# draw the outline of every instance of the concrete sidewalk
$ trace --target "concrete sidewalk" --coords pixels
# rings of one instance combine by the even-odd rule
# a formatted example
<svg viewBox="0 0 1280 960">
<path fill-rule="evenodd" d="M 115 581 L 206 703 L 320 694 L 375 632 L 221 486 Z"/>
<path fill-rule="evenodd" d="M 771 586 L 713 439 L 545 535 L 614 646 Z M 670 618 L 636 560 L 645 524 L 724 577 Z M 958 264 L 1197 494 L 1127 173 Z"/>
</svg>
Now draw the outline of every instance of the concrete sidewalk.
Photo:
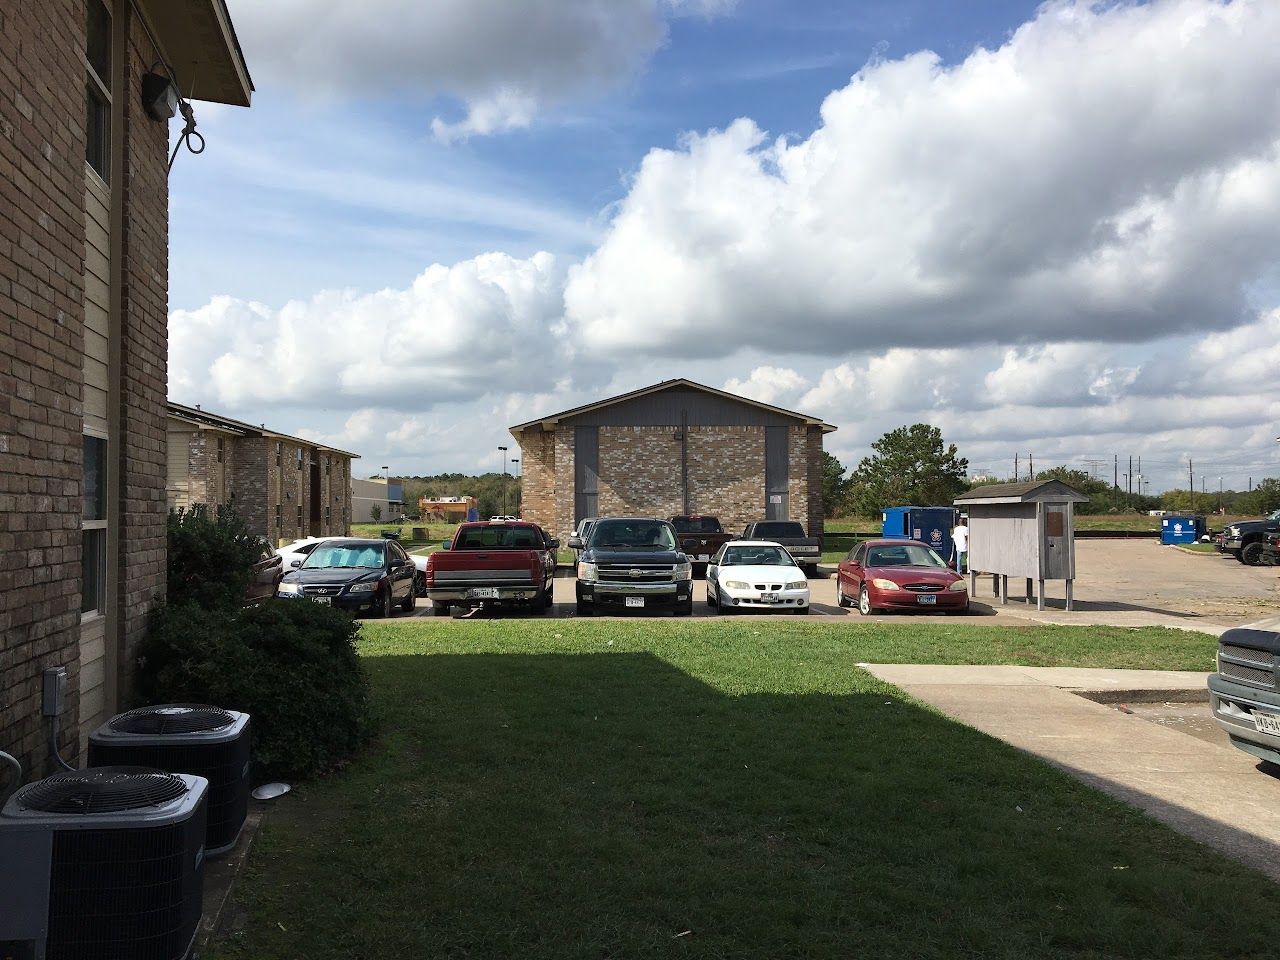
<svg viewBox="0 0 1280 960">
<path fill-rule="evenodd" d="M 1137 807 L 1170 826 L 1280 881 L 1280 779 L 1260 770 L 1256 759 L 1241 751 L 1201 740 L 1117 709 L 1114 703 L 1156 698 L 1174 700 L 1204 694 L 1206 674 L 1190 672 L 989 666 L 866 665 L 866 670 L 959 721 L 1055 764 L 1088 784 Z"/>
</svg>

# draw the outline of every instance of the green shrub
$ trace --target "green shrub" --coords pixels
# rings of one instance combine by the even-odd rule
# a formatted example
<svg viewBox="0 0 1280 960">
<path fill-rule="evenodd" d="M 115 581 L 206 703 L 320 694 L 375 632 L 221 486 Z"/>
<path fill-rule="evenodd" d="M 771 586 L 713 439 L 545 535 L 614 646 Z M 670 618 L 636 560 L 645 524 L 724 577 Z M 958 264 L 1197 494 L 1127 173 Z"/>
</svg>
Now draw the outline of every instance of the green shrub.
<svg viewBox="0 0 1280 960">
<path fill-rule="evenodd" d="M 360 624 L 338 610 L 304 601 L 270 600 L 256 607 L 208 609 L 195 602 L 168 605 L 156 612 L 138 655 L 136 691 L 145 703 L 200 702 L 251 714 L 253 763 L 258 777 L 303 778 L 340 767 L 369 738 L 371 727 L 367 678 L 356 650 Z"/>
<path fill-rule="evenodd" d="M 213 515 L 202 503 L 188 510 L 174 510 L 169 513 L 167 527 L 167 552 L 168 574 L 167 599 L 170 604 L 196 603 L 208 609 L 242 606 L 255 563 L 262 551 L 262 542 L 231 506 L 219 506 Z"/>
</svg>

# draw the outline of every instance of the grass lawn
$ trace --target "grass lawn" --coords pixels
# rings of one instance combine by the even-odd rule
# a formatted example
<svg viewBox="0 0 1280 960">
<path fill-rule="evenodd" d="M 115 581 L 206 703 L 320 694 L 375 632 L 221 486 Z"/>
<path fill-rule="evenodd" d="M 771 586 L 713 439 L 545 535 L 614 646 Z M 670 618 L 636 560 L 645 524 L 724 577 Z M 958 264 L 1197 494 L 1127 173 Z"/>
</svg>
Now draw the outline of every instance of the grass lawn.
<svg viewBox="0 0 1280 960">
<path fill-rule="evenodd" d="M 1272 951 L 1280 888 L 1051 768 L 909 700 L 856 667 L 860 660 L 929 659 L 1205 665 L 1211 640 L 1170 631 L 1097 631 L 1073 627 L 1017 631 L 908 627 L 630 622 L 407 622 L 366 625 L 363 647 L 382 724 L 382 738 L 341 775 L 299 788 L 272 809 L 236 890 L 237 929 L 205 955 L 217 958 L 570 958 L 1129 957 L 1263 956 Z"/>
<path fill-rule="evenodd" d="M 1188 552 L 1210 554 L 1217 554 L 1218 551 L 1215 545 L 1211 543 L 1194 543 L 1192 544 L 1180 544 L 1178 548 Z"/>
</svg>

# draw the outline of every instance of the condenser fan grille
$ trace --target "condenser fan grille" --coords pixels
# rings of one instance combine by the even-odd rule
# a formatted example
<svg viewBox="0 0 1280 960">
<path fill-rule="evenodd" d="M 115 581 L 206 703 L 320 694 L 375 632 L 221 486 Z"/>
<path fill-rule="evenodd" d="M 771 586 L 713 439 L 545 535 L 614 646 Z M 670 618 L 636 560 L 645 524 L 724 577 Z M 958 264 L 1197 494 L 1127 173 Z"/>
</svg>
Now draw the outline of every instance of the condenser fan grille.
<svg viewBox="0 0 1280 960">
<path fill-rule="evenodd" d="M 234 716 L 226 710 L 213 706 L 197 704 L 171 704 L 141 708 L 118 715 L 109 722 L 110 728 L 116 732 L 138 734 L 171 734 L 207 731 L 227 726 L 234 722 Z"/>
<path fill-rule="evenodd" d="M 182 796 L 189 789 L 182 779 L 171 774 L 143 767 L 100 767 L 79 771 L 57 774 L 31 784 L 19 791 L 16 797 L 18 805 L 28 810 L 66 814 L 98 814 L 134 810 L 161 805 Z"/>
</svg>

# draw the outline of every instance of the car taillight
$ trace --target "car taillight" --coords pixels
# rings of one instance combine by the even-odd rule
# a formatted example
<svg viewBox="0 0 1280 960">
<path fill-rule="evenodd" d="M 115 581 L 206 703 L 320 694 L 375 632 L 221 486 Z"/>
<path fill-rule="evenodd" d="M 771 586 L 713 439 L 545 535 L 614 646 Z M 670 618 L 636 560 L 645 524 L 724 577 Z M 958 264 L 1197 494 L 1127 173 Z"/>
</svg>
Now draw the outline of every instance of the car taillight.
<svg viewBox="0 0 1280 960">
<path fill-rule="evenodd" d="M 424 575 L 424 581 L 427 586 L 433 585 L 434 579 L 434 574 L 433 555 L 428 555 L 425 566 Z"/>
</svg>

